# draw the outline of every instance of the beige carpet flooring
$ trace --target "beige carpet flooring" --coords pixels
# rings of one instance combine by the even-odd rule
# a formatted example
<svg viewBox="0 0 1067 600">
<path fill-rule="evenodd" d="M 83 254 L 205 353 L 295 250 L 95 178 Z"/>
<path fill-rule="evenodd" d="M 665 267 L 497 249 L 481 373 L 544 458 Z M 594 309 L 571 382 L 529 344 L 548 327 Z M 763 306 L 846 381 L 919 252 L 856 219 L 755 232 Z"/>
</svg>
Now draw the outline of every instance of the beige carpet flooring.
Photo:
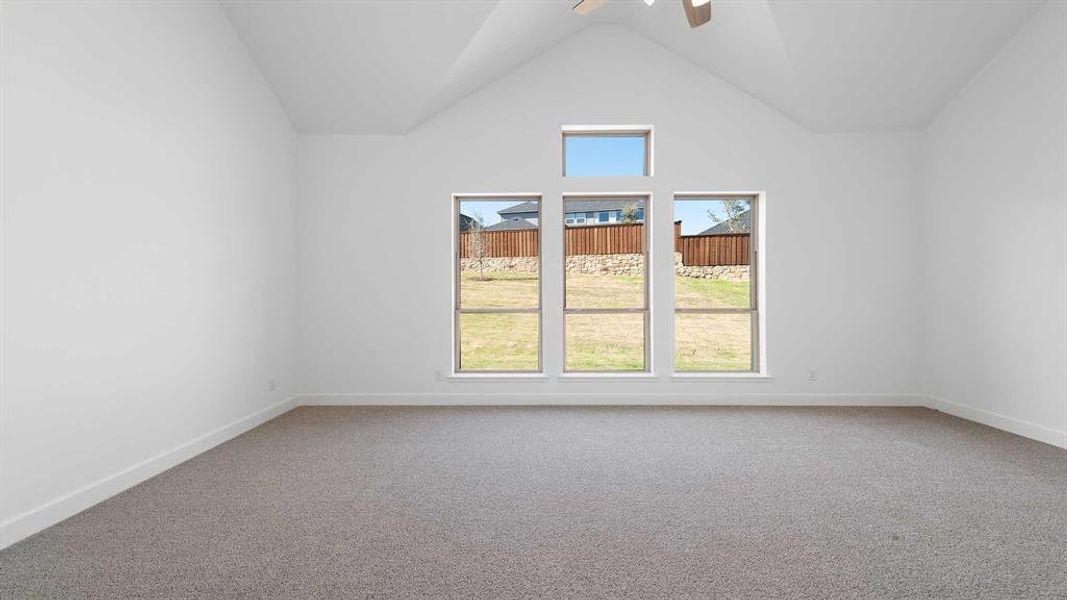
<svg viewBox="0 0 1067 600">
<path fill-rule="evenodd" d="M 1067 598 L 1067 452 L 925 409 L 867 408 L 322 408 L 299 408 L 0 553 L 1 598 L 936 598 Z"/>
</svg>

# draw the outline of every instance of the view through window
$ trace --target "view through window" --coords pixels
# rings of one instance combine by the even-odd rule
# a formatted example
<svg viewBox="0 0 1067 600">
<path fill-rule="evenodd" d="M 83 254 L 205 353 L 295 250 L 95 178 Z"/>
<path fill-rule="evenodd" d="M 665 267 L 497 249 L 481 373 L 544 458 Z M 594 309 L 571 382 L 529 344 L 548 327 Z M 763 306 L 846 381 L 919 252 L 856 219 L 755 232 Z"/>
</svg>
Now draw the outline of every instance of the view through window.
<svg viewBox="0 0 1067 600">
<path fill-rule="evenodd" d="M 562 265 L 550 266 L 550 279 L 563 285 L 562 366 L 565 373 L 650 373 L 652 368 L 649 259 L 652 199 L 648 193 L 607 193 L 600 187 L 562 196 Z M 542 198 L 537 195 L 454 195 L 455 244 L 454 253 L 454 371 L 466 373 L 543 373 L 542 260 L 541 256 Z M 761 339 L 758 247 L 760 195 L 685 192 L 673 197 L 674 346 L 672 371 L 683 374 L 763 373 Z M 651 128 L 567 127 L 563 129 L 562 150 L 565 176 L 649 176 L 651 161 Z M 551 339 L 554 352 L 560 340 Z"/>
<path fill-rule="evenodd" d="M 755 266 L 757 202 L 754 196 L 677 196 L 674 201 L 675 249 L 674 255 L 675 287 L 675 372 L 742 372 L 758 370 L 757 333 L 758 322 Z"/>
<path fill-rule="evenodd" d="M 456 247 L 455 252 L 455 371 L 460 372 L 541 372 L 541 316 L 540 197 L 456 197 L 455 202 Z"/>
<path fill-rule="evenodd" d="M 647 371 L 649 367 L 648 330 L 647 226 L 648 199 L 644 196 L 600 197 L 569 196 L 564 198 L 564 335 L 565 339 L 564 370 L 570 372 L 619 371 Z"/>
</svg>

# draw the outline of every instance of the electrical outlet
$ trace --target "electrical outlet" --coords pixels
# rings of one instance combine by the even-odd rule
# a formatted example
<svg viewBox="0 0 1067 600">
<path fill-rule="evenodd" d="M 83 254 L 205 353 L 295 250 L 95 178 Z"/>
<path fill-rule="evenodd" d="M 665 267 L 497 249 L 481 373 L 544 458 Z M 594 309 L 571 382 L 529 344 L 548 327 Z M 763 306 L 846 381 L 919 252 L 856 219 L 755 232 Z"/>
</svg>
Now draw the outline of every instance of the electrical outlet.
<svg viewBox="0 0 1067 600">
<path fill-rule="evenodd" d="M 434 381 L 437 382 L 443 382 L 444 380 L 443 374 L 441 370 L 435 370 L 434 373 Z"/>
<path fill-rule="evenodd" d="M 276 382 L 274 378 L 271 378 L 268 383 L 268 392 L 272 392 L 276 391 Z"/>
<path fill-rule="evenodd" d="M 817 372 L 814 370 L 809 370 L 809 375 L 808 380 L 809 382 L 813 382 L 817 381 L 818 377 L 817 376 Z"/>
</svg>

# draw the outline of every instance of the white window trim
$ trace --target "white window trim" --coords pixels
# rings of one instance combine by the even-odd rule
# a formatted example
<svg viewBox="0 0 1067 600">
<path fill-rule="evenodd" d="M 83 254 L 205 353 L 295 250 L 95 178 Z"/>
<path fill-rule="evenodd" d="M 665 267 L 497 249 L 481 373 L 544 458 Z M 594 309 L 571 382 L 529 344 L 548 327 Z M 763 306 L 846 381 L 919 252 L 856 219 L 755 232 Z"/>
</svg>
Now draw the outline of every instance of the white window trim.
<svg viewBox="0 0 1067 600">
<path fill-rule="evenodd" d="M 766 286 L 766 237 L 767 211 L 766 192 L 761 190 L 732 190 L 730 191 L 677 191 L 672 194 L 672 223 L 673 221 L 673 202 L 680 198 L 706 198 L 748 196 L 755 197 L 758 204 L 755 232 L 757 237 L 755 245 L 757 345 L 758 367 L 756 371 L 734 372 L 680 372 L 675 370 L 674 359 L 674 335 L 672 330 L 671 365 L 671 382 L 693 381 L 741 381 L 764 382 L 772 381 L 767 360 L 767 329 L 766 324 L 768 309 Z M 677 306 L 672 302 L 672 322 Z"/>
<path fill-rule="evenodd" d="M 459 317 L 461 310 L 457 302 L 459 295 L 459 208 L 461 199 L 485 200 L 498 199 L 536 199 L 538 203 L 538 228 L 540 232 L 544 203 L 544 196 L 542 192 L 520 193 L 452 193 L 450 207 L 452 224 L 450 260 L 451 286 L 451 336 L 452 358 L 447 381 L 489 379 L 496 381 L 507 379 L 528 379 L 535 380 L 545 377 L 544 366 L 544 328 L 543 259 L 544 237 L 542 232 L 538 237 L 538 307 L 536 313 L 538 317 L 538 369 L 534 371 L 481 370 L 463 371 L 457 369 L 460 359 L 459 328 Z"/>
<path fill-rule="evenodd" d="M 654 369 L 655 362 L 654 337 L 653 266 L 655 262 L 654 243 L 654 234 L 650 219 L 646 220 L 644 229 L 645 243 L 645 333 L 644 348 L 646 365 L 644 371 L 567 371 L 566 366 L 566 318 L 568 311 L 566 304 L 566 242 L 565 231 L 561 239 L 562 263 L 560 268 L 563 297 L 561 335 L 561 371 L 558 376 L 562 380 L 603 380 L 607 378 L 636 378 L 659 379 Z M 645 215 L 651 215 L 654 196 L 652 191 L 631 191 L 629 192 L 566 192 L 561 194 L 562 214 L 566 216 L 566 203 L 568 198 L 616 198 L 625 197 L 640 198 L 645 201 Z"/>
<path fill-rule="evenodd" d="M 617 135 L 644 135 L 646 139 L 646 171 L 643 175 L 625 176 L 619 177 L 636 177 L 649 178 L 654 176 L 655 172 L 654 127 L 650 124 L 641 124 L 637 125 L 562 125 L 560 142 L 561 146 L 561 174 L 566 178 L 599 177 L 597 176 L 566 176 L 566 139 L 568 135 L 594 135 L 601 134 L 606 135 L 610 134 Z"/>
</svg>

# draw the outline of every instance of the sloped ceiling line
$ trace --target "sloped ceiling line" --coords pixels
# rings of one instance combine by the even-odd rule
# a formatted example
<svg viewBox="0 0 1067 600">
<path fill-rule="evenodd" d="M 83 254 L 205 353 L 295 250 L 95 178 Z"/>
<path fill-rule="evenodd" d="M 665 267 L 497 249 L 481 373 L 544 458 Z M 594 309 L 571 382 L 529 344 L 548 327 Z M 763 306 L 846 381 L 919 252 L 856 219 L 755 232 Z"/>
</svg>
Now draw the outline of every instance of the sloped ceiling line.
<svg viewBox="0 0 1067 600">
<path fill-rule="evenodd" d="M 841 2 L 837 0 L 717 0 L 712 23 L 690 30 L 677 2 L 661 1 L 648 8 L 643 2 L 614 0 L 584 18 L 570 10 L 574 0 L 352 0 L 220 0 L 226 13 L 300 133 L 351 134 L 400 134 L 594 24 L 618 24 L 672 51 L 724 81 L 771 106 L 816 133 L 922 130 L 965 84 L 1043 5 L 1045 0 L 985 0 L 969 2 Z"/>
</svg>

